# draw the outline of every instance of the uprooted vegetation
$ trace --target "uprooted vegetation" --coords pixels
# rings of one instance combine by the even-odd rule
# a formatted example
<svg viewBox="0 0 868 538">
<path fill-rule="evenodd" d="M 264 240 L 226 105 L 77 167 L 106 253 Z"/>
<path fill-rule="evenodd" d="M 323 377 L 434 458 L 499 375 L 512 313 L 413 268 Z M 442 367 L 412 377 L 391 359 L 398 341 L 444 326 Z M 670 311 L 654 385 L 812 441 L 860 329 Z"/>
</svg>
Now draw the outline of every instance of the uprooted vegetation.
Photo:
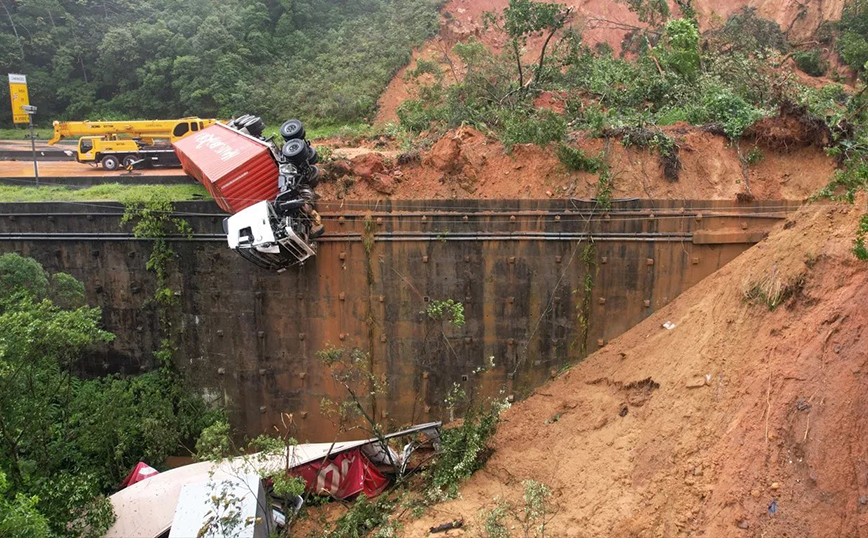
<svg viewBox="0 0 868 538">
<path fill-rule="evenodd" d="M 744 296 L 747 301 L 766 305 L 772 311 L 800 292 L 807 277 L 803 271 L 788 277 L 781 275 L 778 267 L 774 266 L 768 271 L 758 277 L 748 276 L 745 280 L 743 287 Z"/>
<path fill-rule="evenodd" d="M 567 170 L 599 174 L 601 186 L 612 185 L 611 152 L 592 153 L 573 144 L 577 131 L 586 139 L 601 138 L 657 155 L 662 176 L 676 183 L 683 169 L 682 146 L 677 124 L 690 124 L 726 138 L 738 151 L 745 191 L 737 194 L 739 200 L 755 200 L 749 180 L 749 168 L 762 162 L 766 149 L 783 153 L 807 146 L 822 148 L 837 159 L 842 171 L 824 193 L 833 193 L 842 182 L 853 183 L 866 147 L 866 99 L 864 91 L 835 82 L 808 86 L 791 70 L 794 64 L 813 77 L 826 74 L 842 83 L 847 76 L 826 52 L 788 41 L 787 33 L 774 22 L 760 18 L 754 9 L 746 8 L 701 32 L 688 2 L 672 13 L 666 3 L 643 0 L 628 3 L 643 23 L 628 34 L 619 57 L 607 45 L 585 46 L 573 11 L 564 5 L 512 0 L 502 12 L 486 14 L 486 23 L 504 33 L 507 45 L 498 53 L 472 38 L 458 43 L 439 57 L 421 58 L 405 76 L 416 81 L 415 94 L 398 108 L 399 132 L 421 134 L 421 139 L 433 139 L 466 124 L 500 140 L 508 152 L 521 143 L 550 147 Z M 840 61 L 861 73 L 868 51 L 868 9 L 858 0 L 845 7 L 845 20 L 824 25 L 818 38 L 840 54 Z M 530 35 L 543 35 L 546 43 L 531 59 L 522 49 Z"/>
</svg>

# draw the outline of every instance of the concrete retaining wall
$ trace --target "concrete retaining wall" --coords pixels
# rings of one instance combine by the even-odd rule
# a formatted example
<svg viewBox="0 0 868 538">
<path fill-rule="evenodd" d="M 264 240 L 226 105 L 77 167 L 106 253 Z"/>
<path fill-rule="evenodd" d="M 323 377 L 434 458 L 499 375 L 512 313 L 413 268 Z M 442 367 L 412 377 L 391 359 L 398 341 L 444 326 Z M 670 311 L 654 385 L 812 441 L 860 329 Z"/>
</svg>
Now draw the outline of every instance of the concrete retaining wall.
<svg viewBox="0 0 868 538">
<path fill-rule="evenodd" d="M 170 241 L 178 255 L 171 280 L 181 304 L 173 315 L 184 331 L 178 365 L 189 371 L 198 388 L 231 406 L 233 422 L 251 435 L 270 429 L 284 411 L 293 413 L 302 439 L 324 439 L 334 428 L 320 413 L 320 399 L 343 394 L 326 373 L 316 353 L 328 347 L 359 348 L 369 353 L 377 372 L 386 380 L 388 395 L 377 407 L 381 419 L 395 424 L 448 418 L 441 402 L 455 382 L 476 394 L 521 396 L 571 362 L 599 348 L 750 247 L 796 205 L 773 202 L 736 205 L 728 202 L 621 201 L 605 213 L 589 201 L 420 201 L 320 204 L 328 232 L 313 263 L 274 275 L 249 264 L 224 246 L 220 212 L 213 203 L 178 203 L 178 210 L 195 227 L 195 237 Z M 118 335 L 115 343 L 87 358 L 82 369 L 89 374 L 140 372 L 155 367 L 152 353 L 161 337 L 151 298 L 155 283 L 144 267 L 151 242 L 135 239 L 118 224 L 124 209 L 117 204 L 97 203 L 0 204 L 0 252 L 14 251 L 38 259 L 49 271 L 67 271 L 85 282 L 89 303 L 102 307 L 106 328 Z M 429 303 L 449 299 L 464 303 L 466 323 L 462 328 L 429 319 L 424 312 Z"/>
</svg>

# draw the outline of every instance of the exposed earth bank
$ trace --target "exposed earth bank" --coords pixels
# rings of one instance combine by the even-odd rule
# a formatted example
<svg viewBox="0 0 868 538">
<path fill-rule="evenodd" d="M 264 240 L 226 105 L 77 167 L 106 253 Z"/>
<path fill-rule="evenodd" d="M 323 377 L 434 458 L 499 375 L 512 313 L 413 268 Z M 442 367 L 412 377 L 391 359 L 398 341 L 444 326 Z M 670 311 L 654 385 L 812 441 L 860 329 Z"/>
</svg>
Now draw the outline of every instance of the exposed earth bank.
<svg viewBox="0 0 868 538">
<path fill-rule="evenodd" d="M 397 121 L 397 108 L 409 97 L 413 96 L 416 88 L 414 83 L 406 79 L 405 72 L 413 66 L 418 59 L 432 60 L 441 64 L 447 74 L 447 83 L 463 76 L 451 50 L 455 43 L 473 38 L 479 40 L 493 50 L 501 50 L 506 43 L 504 34 L 484 24 L 483 15 L 487 12 L 500 12 L 509 4 L 508 0 L 449 0 L 442 9 L 441 25 L 437 34 L 413 53 L 413 60 L 397 74 L 379 99 L 376 123 L 381 124 Z M 845 0 L 826 0 L 807 2 L 796 0 L 695 0 L 691 4 L 698 14 L 700 25 L 703 30 L 718 26 L 730 16 L 745 7 L 755 8 L 758 16 L 777 22 L 793 42 L 810 40 L 823 22 L 840 19 Z M 628 3 L 611 0 L 564 0 L 560 2 L 574 9 L 573 26 L 582 33 L 584 43 L 590 46 L 605 42 L 616 51 L 620 51 L 623 38 L 631 28 L 640 24 L 636 15 L 629 10 Z M 540 36 L 530 40 L 525 48 L 526 58 L 536 58 L 545 38 Z M 680 13 L 674 2 L 669 3 L 672 13 Z"/>
<path fill-rule="evenodd" d="M 520 502 L 522 480 L 533 479 L 552 487 L 555 516 L 547 530 L 549 535 L 575 537 L 761 537 L 818 537 L 868 536 L 868 391 L 868 314 L 862 298 L 868 296 L 868 270 L 852 254 L 854 228 L 867 200 L 862 196 L 855 206 L 815 205 L 802 208 L 761 243 L 598 352 L 506 412 L 493 442 L 494 453 L 485 467 L 462 486 L 460 499 L 437 506 L 420 519 L 405 521 L 405 536 L 427 536 L 429 527 L 464 517 L 467 536 L 479 529 L 478 511 L 493 508 L 497 496 Z M 780 305 L 771 311 L 764 298 L 776 296 L 781 291 Z M 672 331 L 661 327 L 667 321 L 676 324 Z"/>
<path fill-rule="evenodd" d="M 391 140 L 380 141 L 380 149 L 351 148 L 335 150 L 336 161 L 324 167 L 326 172 L 317 192 L 325 199 L 373 199 L 389 197 L 409 199 L 479 198 L 483 199 L 564 197 L 591 198 L 600 196 L 599 174 L 570 170 L 560 162 L 556 146 L 516 145 L 508 152 L 500 142 L 470 127 L 465 127 L 450 132 L 436 142 L 429 151 L 402 153 Z M 651 148 L 626 147 L 615 137 L 608 139 L 578 137 L 570 145 L 582 149 L 588 157 L 596 157 L 607 148 L 612 180 L 611 198 L 734 200 L 738 198 L 804 200 L 827 184 L 835 169 L 836 162 L 824 152 L 819 141 L 802 137 L 800 125 L 787 125 L 779 129 L 761 131 L 772 135 L 742 139 L 739 149 L 722 136 L 700 127 L 678 124 L 662 129 L 679 144 L 680 169 L 676 178 L 667 177 L 659 150 Z M 752 150 L 757 157 L 756 162 L 746 162 Z"/>
</svg>

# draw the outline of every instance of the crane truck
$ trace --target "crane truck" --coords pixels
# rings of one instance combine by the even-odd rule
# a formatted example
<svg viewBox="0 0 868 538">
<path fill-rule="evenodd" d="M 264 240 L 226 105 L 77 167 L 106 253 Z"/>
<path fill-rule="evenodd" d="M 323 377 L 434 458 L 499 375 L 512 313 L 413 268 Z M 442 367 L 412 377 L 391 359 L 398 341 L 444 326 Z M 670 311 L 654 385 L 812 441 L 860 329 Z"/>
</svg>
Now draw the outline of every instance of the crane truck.
<svg viewBox="0 0 868 538">
<path fill-rule="evenodd" d="M 173 144 L 184 171 L 202 183 L 221 209 L 232 215 L 222 221 L 229 247 L 246 259 L 266 269 L 281 272 L 291 266 L 304 263 L 316 254 L 316 240 L 324 231 L 320 218 L 315 209 L 315 189 L 320 177 L 317 152 L 306 139 L 303 124 L 295 119 L 284 122 L 279 130 L 283 143 L 275 143 L 276 135 L 267 138 L 263 136 L 265 125 L 259 117 L 247 114 L 223 124 L 219 122 Z"/>
<path fill-rule="evenodd" d="M 114 171 L 121 167 L 128 168 L 141 165 L 170 167 L 180 165 L 173 149 L 170 144 L 213 125 L 217 120 L 190 117 L 172 120 L 120 121 L 73 121 L 65 122 L 53 121 L 54 135 L 47 143 L 51 146 L 65 138 L 79 137 L 76 158 L 77 162 L 101 165 L 104 170 Z"/>
</svg>

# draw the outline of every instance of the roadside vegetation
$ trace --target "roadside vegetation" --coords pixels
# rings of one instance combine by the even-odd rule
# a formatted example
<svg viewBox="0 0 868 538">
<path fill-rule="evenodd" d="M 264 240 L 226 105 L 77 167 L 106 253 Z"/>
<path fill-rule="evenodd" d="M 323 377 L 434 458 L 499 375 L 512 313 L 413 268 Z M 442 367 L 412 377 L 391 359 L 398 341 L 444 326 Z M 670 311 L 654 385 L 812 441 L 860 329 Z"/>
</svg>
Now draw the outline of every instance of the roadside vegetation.
<svg viewBox="0 0 868 538">
<path fill-rule="evenodd" d="M 397 71 L 409 61 L 412 50 L 437 30 L 440 0 L 306 0 L 302 1 L 232 0 L 215 4 L 207 0 L 180 2 L 161 0 L 108 0 L 102 3 L 26 1 L 5 2 L 0 21 L 0 71 L 27 74 L 31 101 L 39 107 L 38 121 L 44 124 L 56 119 L 122 119 L 197 116 L 228 118 L 242 111 L 255 113 L 274 123 L 289 116 L 303 117 L 309 126 L 355 123 L 366 120 L 375 109 L 377 98 Z M 9 106 L 0 107 L 0 124 L 11 124 Z M 8 89 L 3 84 L 0 96 L 8 104 Z"/>
<path fill-rule="evenodd" d="M 208 200 L 210 196 L 202 185 L 142 185 L 132 186 L 115 183 L 101 185 L 85 188 L 72 188 L 61 186 L 27 187 L 0 185 L 0 203 L 17 202 L 102 201 L 118 201 L 122 203 L 131 203 L 148 200 L 157 194 L 173 201 Z"/>
<path fill-rule="evenodd" d="M 690 2 L 678 2 L 673 12 L 665 1 L 633 0 L 626 2 L 643 24 L 629 29 L 619 56 L 607 45 L 585 46 L 571 10 L 562 4 L 512 0 L 504 11 L 486 15 L 487 24 L 504 30 L 508 45 L 498 54 L 473 39 L 455 45 L 451 52 L 465 73 L 459 82 L 449 84 L 447 74 L 455 66 L 440 60 L 420 59 L 407 75 L 417 81 L 416 95 L 398 107 L 401 131 L 435 138 L 456 127 L 470 125 L 501 140 L 506 148 L 526 143 L 552 147 L 567 170 L 595 173 L 599 176 L 598 200 L 607 203 L 613 180 L 605 154 L 589 155 L 571 144 L 576 135 L 619 140 L 624 146 L 644 149 L 658 155 L 666 179 L 678 181 L 681 168 L 679 139 L 664 128 L 681 121 L 727 137 L 738 150 L 745 170 L 763 160 L 762 150 L 756 146 L 742 155 L 739 142 L 746 138 L 760 139 L 765 133 L 750 131 L 758 122 L 785 112 L 809 128 L 828 152 L 839 159 L 840 170 L 819 196 L 853 202 L 857 192 L 868 190 L 868 100 L 863 79 L 868 61 L 868 0 L 848 2 L 842 20 L 822 26 L 817 40 L 859 76 L 853 84 L 847 85 L 848 73 L 832 67 L 829 55 L 810 43 L 790 44 L 787 33 L 774 22 L 760 18 L 753 8 L 745 8 L 701 33 Z M 867 261 L 868 214 L 855 237 L 854 253 Z M 547 43 L 538 57 L 531 62 L 523 52 L 529 38 L 542 35 Z M 809 76 L 828 76 L 827 84 L 816 87 L 803 84 L 793 71 L 791 61 Z M 556 96 L 563 104 L 563 113 L 536 106 L 538 97 L 545 95 Z"/>
<path fill-rule="evenodd" d="M 0 300 L 0 536 L 101 536 L 115 519 L 106 495 L 114 491 L 128 472 L 141 459 L 159 467 L 169 455 L 191 453 L 200 431 L 222 416 L 218 411 L 209 411 L 204 401 L 188 388 L 171 363 L 163 363 L 151 372 L 134 376 L 112 375 L 86 379 L 77 374 L 83 360 L 100 361 L 99 346 L 109 343 L 115 336 L 100 328 L 101 311 L 84 303 L 84 285 L 67 273 L 48 274 L 37 261 L 14 254 L 0 255 L 0 285 L 5 290 Z"/>
</svg>

